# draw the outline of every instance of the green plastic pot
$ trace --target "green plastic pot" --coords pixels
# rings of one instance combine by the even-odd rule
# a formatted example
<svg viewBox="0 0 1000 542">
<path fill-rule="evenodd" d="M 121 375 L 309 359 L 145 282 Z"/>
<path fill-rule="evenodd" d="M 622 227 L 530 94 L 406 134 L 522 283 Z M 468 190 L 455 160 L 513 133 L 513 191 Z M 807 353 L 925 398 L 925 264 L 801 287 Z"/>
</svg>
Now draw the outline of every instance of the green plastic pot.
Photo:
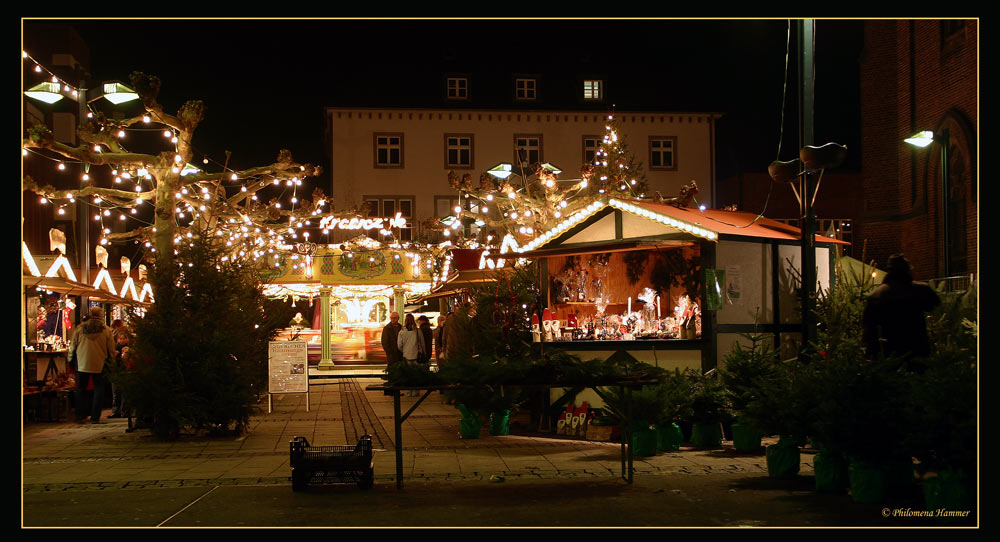
<svg viewBox="0 0 1000 542">
<path fill-rule="evenodd" d="M 882 466 L 862 460 L 851 458 L 849 465 L 849 481 L 851 497 L 854 502 L 865 504 L 877 504 L 884 501 L 886 497 L 887 484 L 886 473 Z"/>
<path fill-rule="evenodd" d="M 462 404 L 456 405 L 462 414 L 460 425 L 460 438 L 465 439 L 478 439 L 480 434 L 482 423 L 477 412 L 468 408 Z"/>
<path fill-rule="evenodd" d="M 722 442 L 722 436 L 721 423 L 694 423 L 692 427 L 691 442 L 695 447 L 702 448 L 709 448 L 720 447 Z"/>
<path fill-rule="evenodd" d="M 941 509 L 953 511 L 972 510 L 970 483 L 963 469 L 950 469 L 940 471 L 937 476 L 925 479 L 923 485 L 925 503 L 928 510 L 933 511 Z"/>
<path fill-rule="evenodd" d="M 657 451 L 657 434 L 656 430 L 652 428 L 648 421 L 642 420 L 633 420 L 631 425 L 632 433 L 632 445 L 633 455 L 639 457 L 645 457 L 654 456 Z"/>
<path fill-rule="evenodd" d="M 656 425 L 657 443 L 657 451 L 675 451 L 679 450 L 680 445 L 683 440 L 683 434 L 679 425 L 672 423 L 665 426 Z"/>
<path fill-rule="evenodd" d="M 736 450 L 741 451 L 757 451 L 761 449 L 762 433 L 750 425 L 737 422 L 732 424 L 733 443 Z"/>
<path fill-rule="evenodd" d="M 824 450 L 817 454 L 814 459 L 815 485 L 817 491 L 824 492 L 842 492 L 846 490 L 849 484 L 848 461 L 839 453 Z"/>
<path fill-rule="evenodd" d="M 782 437 L 777 444 L 768 446 L 765 453 L 769 477 L 783 479 L 795 477 L 798 474 L 800 466 L 800 456 L 799 447 L 793 439 Z"/>
<path fill-rule="evenodd" d="M 510 410 L 506 409 L 492 412 L 490 418 L 490 435 L 509 435 L 509 430 Z"/>
</svg>

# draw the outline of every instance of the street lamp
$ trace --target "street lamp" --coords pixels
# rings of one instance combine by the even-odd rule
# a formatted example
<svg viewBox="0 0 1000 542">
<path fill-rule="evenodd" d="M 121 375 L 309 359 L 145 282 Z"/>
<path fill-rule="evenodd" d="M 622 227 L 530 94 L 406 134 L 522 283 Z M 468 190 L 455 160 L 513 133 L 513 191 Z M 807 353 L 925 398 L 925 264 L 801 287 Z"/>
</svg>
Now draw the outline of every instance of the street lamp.
<svg viewBox="0 0 1000 542">
<path fill-rule="evenodd" d="M 23 93 L 28 97 L 49 104 L 54 104 L 66 96 L 78 103 L 78 125 L 86 116 L 87 105 L 98 100 L 104 98 L 116 105 L 138 99 L 138 94 L 131 88 L 119 82 L 115 81 L 102 84 L 102 91 L 88 98 L 88 91 L 82 83 L 78 89 L 72 89 L 67 85 L 61 85 L 55 82 L 44 82 L 29 89 Z M 89 222 L 85 212 L 77 212 L 77 218 L 81 241 L 80 262 L 81 275 L 86 283 L 90 281 L 89 230 Z M 81 311 L 85 313 L 89 300 L 84 293 L 81 297 Z"/>
<path fill-rule="evenodd" d="M 949 175 L 949 133 L 946 129 L 942 134 L 927 130 L 918 132 L 909 137 L 904 139 L 906 143 L 919 148 L 924 148 L 936 142 L 941 148 L 941 181 L 942 193 L 941 197 L 942 205 L 942 221 L 944 248 L 944 277 L 951 277 L 951 243 L 949 223 L 950 218 L 949 207 L 950 188 Z"/>
</svg>

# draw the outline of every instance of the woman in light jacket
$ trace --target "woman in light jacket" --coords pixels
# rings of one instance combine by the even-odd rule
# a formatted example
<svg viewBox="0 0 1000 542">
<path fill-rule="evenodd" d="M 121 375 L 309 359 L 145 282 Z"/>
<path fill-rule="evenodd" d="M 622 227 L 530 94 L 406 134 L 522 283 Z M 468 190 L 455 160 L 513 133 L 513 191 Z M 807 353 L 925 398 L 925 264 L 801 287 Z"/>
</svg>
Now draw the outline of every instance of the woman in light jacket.
<svg viewBox="0 0 1000 542">
<path fill-rule="evenodd" d="M 427 350 L 424 345 L 423 336 L 416 324 L 412 314 L 407 314 L 405 318 L 405 323 L 398 336 L 397 344 L 404 359 L 408 362 L 416 362 L 421 355 Z"/>
<path fill-rule="evenodd" d="M 418 360 L 426 351 L 423 334 L 417 326 L 412 314 L 407 314 L 405 318 L 405 323 L 398 335 L 397 343 L 402 356 L 405 361 L 410 364 L 416 364 Z M 408 390 L 407 396 L 419 396 L 418 390 Z"/>
</svg>

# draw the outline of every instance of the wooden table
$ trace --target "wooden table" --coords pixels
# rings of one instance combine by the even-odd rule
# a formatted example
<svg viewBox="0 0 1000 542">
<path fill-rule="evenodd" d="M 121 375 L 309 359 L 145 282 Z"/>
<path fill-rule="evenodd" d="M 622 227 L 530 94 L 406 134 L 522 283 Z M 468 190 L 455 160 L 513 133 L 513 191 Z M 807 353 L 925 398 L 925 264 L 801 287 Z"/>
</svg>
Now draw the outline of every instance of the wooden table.
<svg viewBox="0 0 1000 542">
<path fill-rule="evenodd" d="M 403 485 L 402 435 L 401 425 L 432 392 L 465 389 L 481 389 L 475 386 L 446 385 L 428 386 L 400 386 L 370 385 L 365 388 L 370 391 L 380 391 L 393 396 L 394 410 L 395 454 L 397 489 L 402 489 Z M 658 384 L 656 380 L 646 380 L 640 381 L 630 380 L 585 385 L 560 383 L 556 384 L 539 384 L 505 385 L 501 387 L 528 389 L 575 388 L 591 388 L 607 403 L 609 402 L 599 387 L 619 387 L 624 397 L 627 411 L 623 413 L 625 419 L 620 429 L 621 441 L 621 477 L 629 484 L 633 483 L 633 459 L 630 403 L 633 390 L 640 389 L 644 386 Z M 424 392 L 418 400 L 405 414 L 401 414 L 401 392 L 415 390 Z"/>
</svg>

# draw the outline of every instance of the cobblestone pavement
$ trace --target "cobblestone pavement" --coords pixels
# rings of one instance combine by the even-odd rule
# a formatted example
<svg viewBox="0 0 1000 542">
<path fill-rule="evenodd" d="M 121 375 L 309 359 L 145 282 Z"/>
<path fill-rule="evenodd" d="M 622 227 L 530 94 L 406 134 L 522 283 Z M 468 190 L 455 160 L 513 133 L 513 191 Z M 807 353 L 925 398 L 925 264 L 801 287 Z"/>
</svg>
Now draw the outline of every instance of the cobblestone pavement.
<svg viewBox="0 0 1000 542">
<path fill-rule="evenodd" d="M 764 453 L 737 453 L 727 441 L 722 448 L 707 450 L 685 449 L 634 459 L 634 487 L 621 481 L 620 444 L 527 433 L 492 437 L 485 429 L 479 439 L 465 440 L 458 437 L 459 412 L 434 391 L 402 425 L 405 491 L 396 491 L 392 396 L 364 389 L 379 379 L 345 379 L 311 386 L 308 406 L 305 395 L 275 395 L 269 413 L 266 401 L 244 435 L 224 437 L 183 436 L 172 443 L 157 441 L 145 430 L 126 433 L 127 421 L 116 419 L 100 426 L 67 422 L 25 424 L 22 433 L 22 514 L 43 525 L 127 525 L 131 519 L 95 512 L 100 519 L 85 519 L 73 510 L 83 501 L 152 502 L 170 510 L 184 510 L 210 493 L 213 503 L 236 491 L 242 495 L 291 495 L 287 445 L 294 436 L 305 436 L 313 445 L 353 445 L 361 434 L 372 434 L 375 447 L 375 483 L 379 502 L 392 502 L 419 494 L 435 500 L 443 481 L 452 490 L 496 492 L 498 487 L 550 487 L 553 501 L 558 500 L 559 486 L 596 488 L 620 494 L 619 488 L 633 487 L 632 496 L 653 492 L 673 492 L 681 486 L 703 494 L 742 491 L 744 508 L 761 507 L 760 500 L 787 507 L 810 492 L 813 455 L 802 453 L 800 478 L 787 487 L 768 481 Z M 829 521 L 838 525 L 838 514 L 829 511 L 807 516 L 797 524 Z M 50 522 L 40 507 L 66 511 L 64 518 Z M 870 517 L 878 511 L 854 507 L 851 513 Z M 402 397 L 403 413 L 419 398 Z M 275 525 L 294 520 L 284 516 L 273 519 Z M 414 526 L 426 524 L 426 520 L 411 515 Z M 301 494 L 288 502 L 302 507 Z M 850 502 L 850 497 L 843 495 L 832 503 Z M 371 517 L 372 524 L 386 524 L 382 518 Z M 697 521 L 694 504 L 688 521 Z M 606 525 L 624 520 L 609 516 Z M 524 509 L 524 518 L 532 517 L 533 511 Z M 346 494 L 334 488 L 329 496 Z M 544 524 L 543 518 L 524 523 Z M 303 518 L 301 524 L 319 524 Z"/>
</svg>

